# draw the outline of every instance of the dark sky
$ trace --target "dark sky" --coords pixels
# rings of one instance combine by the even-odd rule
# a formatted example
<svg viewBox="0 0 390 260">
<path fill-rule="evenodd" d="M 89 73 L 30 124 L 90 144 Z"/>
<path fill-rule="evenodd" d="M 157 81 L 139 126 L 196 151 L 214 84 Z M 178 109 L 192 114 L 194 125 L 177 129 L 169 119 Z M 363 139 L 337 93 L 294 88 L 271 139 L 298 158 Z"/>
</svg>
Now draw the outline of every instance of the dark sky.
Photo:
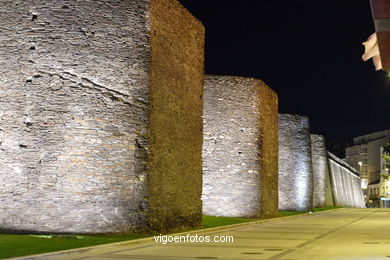
<svg viewBox="0 0 390 260">
<path fill-rule="evenodd" d="M 292 113 L 309 116 L 313 133 L 322 134 L 329 140 L 355 136 L 390 128 L 390 79 L 385 71 L 376 72 L 371 61 L 365 63 L 360 60 L 364 50 L 362 43 L 374 30 L 369 0 L 293 0 L 283 1 L 261 0 L 179 0 L 187 9 L 204 24 L 206 31 L 205 68 L 207 74 L 233 75 L 260 78 L 279 94 L 279 109 L 281 113 Z"/>
</svg>

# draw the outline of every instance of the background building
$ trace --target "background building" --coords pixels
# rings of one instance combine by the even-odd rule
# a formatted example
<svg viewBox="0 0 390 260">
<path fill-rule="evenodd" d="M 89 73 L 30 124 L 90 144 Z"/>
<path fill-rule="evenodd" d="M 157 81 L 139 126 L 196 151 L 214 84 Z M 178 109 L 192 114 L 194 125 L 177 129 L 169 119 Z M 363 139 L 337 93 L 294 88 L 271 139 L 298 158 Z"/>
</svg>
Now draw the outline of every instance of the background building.
<svg viewBox="0 0 390 260">
<path fill-rule="evenodd" d="M 385 170 L 385 165 L 382 154 L 383 154 L 383 147 L 390 139 L 390 129 L 386 130 L 380 131 L 361 136 L 330 142 L 327 145 L 329 150 L 336 153 L 339 157 L 344 159 L 347 163 L 360 172 L 362 186 L 368 205 L 369 206 L 379 207 L 384 205 L 380 203 L 381 196 L 388 195 L 386 189 L 387 185 L 381 176 Z M 369 186 L 369 191 L 367 190 Z"/>
<path fill-rule="evenodd" d="M 386 162 L 384 158 L 383 157 L 384 151 L 383 147 L 380 147 L 380 173 L 379 180 L 374 182 L 374 183 L 368 185 L 367 193 L 368 195 L 368 201 L 367 205 L 370 207 L 375 207 L 390 208 L 390 181 L 387 177 L 386 179 L 388 173 L 388 169 L 386 166 Z"/>
</svg>

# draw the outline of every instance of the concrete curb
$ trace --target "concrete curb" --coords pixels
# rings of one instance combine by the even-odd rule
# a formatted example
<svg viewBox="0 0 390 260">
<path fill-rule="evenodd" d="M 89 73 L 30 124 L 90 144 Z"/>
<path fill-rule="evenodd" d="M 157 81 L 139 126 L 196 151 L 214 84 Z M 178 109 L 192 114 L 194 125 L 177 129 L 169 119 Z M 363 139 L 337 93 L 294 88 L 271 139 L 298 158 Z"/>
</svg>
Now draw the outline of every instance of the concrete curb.
<svg viewBox="0 0 390 260">
<path fill-rule="evenodd" d="M 141 245 L 153 242 L 155 242 L 154 237 L 152 236 L 150 237 L 119 242 L 103 244 L 94 246 L 71 249 L 52 252 L 34 255 L 12 258 L 8 258 L 6 259 L 19 260 L 29 260 L 44 259 L 48 259 L 52 257 L 69 256 L 76 254 L 85 253 L 92 250 L 97 250 L 106 248 L 111 247 L 122 246 Z M 296 215 L 279 217 L 261 220 L 241 223 L 210 228 L 192 230 L 178 233 L 166 234 L 172 236 L 178 236 L 182 235 L 202 233 L 203 234 L 215 233 L 217 231 L 222 231 L 228 229 L 236 228 L 244 226 L 260 224 L 272 222 L 276 222 L 285 221 L 293 219 L 312 215 L 316 215 L 321 214 L 332 211 L 341 210 L 345 208 L 337 208 L 339 209 L 334 209 Z"/>
</svg>

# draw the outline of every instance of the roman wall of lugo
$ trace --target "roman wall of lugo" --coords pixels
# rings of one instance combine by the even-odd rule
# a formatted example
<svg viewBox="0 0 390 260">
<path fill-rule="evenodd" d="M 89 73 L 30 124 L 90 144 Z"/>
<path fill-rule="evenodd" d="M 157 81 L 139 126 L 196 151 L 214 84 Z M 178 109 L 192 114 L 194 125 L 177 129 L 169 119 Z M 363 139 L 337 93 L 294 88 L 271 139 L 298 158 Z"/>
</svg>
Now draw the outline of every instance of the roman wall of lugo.
<svg viewBox="0 0 390 260">
<path fill-rule="evenodd" d="M 278 98 L 276 93 L 259 79 L 224 76 L 204 76 L 204 26 L 175 0 L 80 0 L 76 1 L 62 0 L 0 0 L 0 232 L 80 233 L 120 233 L 177 231 L 201 226 L 202 213 L 216 216 L 255 217 L 276 216 L 278 210 L 310 210 L 314 206 L 328 205 L 334 199 L 336 205 L 365 207 L 359 192 L 360 177 L 355 172 L 331 156 L 327 166 L 327 156 L 321 137 L 310 135 L 308 118 L 296 115 L 278 114 Z"/>
<path fill-rule="evenodd" d="M 81 233 L 131 232 L 150 230 L 166 231 L 199 226 L 201 221 L 202 163 L 202 115 L 204 28 L 190 13 L 175 0 L 107 0 L 6 1 L 2 0 L 0 16 L 0 152 L 0 230 Z"/>
<path fill-rule="evenodd" d="M 310 135 L 311 147 L 312 166 L 313 172 L 313 207 L 318 208 L 329 206 L 334 206 L 334 202 L 331 184 L 330 181 L 328 156 L 326 148 L 324 136 L 313 134 Z"/>
<path fill-rule="evenodd" d="M 258 79 L 227 76 L 207 75 L 205 78 L 203 119 L 204 123 L 203 158 L 203 193 L 202 197 L 204 214 L 218 216 L 245 217 L 276 216 L 277 212 L 278 195 L 277 190 L 278 177 L 277 166 L 278 147 L 277 132 L 277 120 L 278 102 L 277 95 L 264 83 Z"/>
<path fill-rule="evenodd" d="M 309 119 L 304 116 L 285 114 L 279 114 L 279 155 L 278 159 L 279 183 L 279 210 L 308 211 L 312 209 L 313 183 L 313 176 L 311 154 L 310 132 Z"/>
<path fill-rule="evenodd" d="M 328 151 L 329 164 L 330 176 L 332 185 L 332 189 L 334 198 L 334 205 L 341 207 L 364 208 L 366 207 L 362 188 L 361 187 L 361 183 L 360 176 L 357 170 L 353 168 L 344 161 L 338 158 L 334 155 Z"/>
</svg>

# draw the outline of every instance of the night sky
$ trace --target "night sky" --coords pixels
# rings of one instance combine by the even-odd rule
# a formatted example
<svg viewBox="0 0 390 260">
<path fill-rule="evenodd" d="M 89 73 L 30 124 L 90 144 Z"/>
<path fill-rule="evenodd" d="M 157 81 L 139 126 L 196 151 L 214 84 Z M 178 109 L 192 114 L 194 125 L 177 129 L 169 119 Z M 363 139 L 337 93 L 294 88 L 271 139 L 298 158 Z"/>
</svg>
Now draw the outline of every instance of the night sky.
<svg viewBox="0 0 390 260">
<path fill-rule="evenodd" d="M 361 135 L 390 128 L 390 79 L 387 72 L 376 72 L 371 60 L 365 63 L 361 59 L 364 49 L 362 44 L 374 30 L 369 0 L 297 0 L 281 1 L 259 0 L 179 0 L 187 9 L 204 24 L 206 31 L 205 68 L 206 74 L 233 75 L 237 76 L 254 77 L 262 80 L 279 94 L 279 112 L 306 115 L 310 118 L 312 133 L 325 135 L 328 141 Z"/>
</svg>

